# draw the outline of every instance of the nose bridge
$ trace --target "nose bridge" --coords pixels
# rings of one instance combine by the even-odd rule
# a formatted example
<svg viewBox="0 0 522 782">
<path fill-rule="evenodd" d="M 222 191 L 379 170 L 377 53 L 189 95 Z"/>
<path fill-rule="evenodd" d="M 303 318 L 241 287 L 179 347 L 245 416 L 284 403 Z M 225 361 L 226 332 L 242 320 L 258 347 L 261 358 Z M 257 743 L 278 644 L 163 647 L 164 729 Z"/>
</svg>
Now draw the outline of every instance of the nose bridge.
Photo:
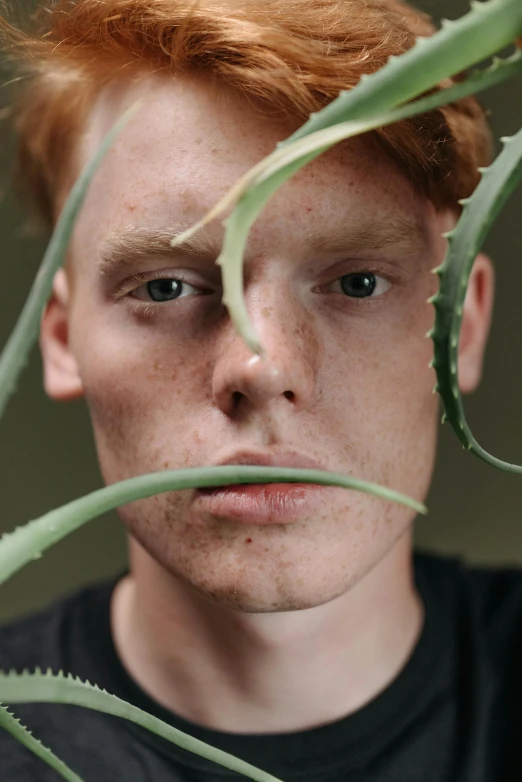
<svg viewBox="0 0 522 782">
<path fill-rule="evenodd" d="M 214 370 L 213 391 L 217 404 L 229 414 L 240 403 L 259 407 L 277 399 L 285 400 L 297 407 L 307 406 L 314 393 L 315 383 L 313 339 L 311 323 L 304 307 L 289 290 L 286 286 L 270 279 L 250 285 L 246 292 L 247 308 L 264 350 L 263 356 L 253 355 L 229 321 L 223 339 L 222 348 Z"/>
</svg>

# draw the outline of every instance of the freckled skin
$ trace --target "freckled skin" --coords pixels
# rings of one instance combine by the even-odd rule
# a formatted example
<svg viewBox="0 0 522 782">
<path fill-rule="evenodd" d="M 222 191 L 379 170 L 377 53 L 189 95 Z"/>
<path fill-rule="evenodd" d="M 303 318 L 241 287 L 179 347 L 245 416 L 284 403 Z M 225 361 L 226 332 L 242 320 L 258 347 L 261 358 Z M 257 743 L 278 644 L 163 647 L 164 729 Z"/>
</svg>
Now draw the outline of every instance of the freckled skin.
<svg viewBox="0 0 522 782">
<path fill-rule="evenodd" d="M 251 105 L 220 87 L 221 95 L 193 77 L 176 84 L 157 77 L 101 99 L 84 140 L 83 156 L 88 158 L 122 110 L 139 96 L 146 96 L 146 108 L 118 139 L 95 178 L 73 237 L 75 288 L 69 311 L 70 343 L 91 415 L 102 472 L 107 483 L 153 471 L 211 464 L 238 448 L 288 447 L 315 458 L 327 469 L 382 483 L 422 500 L 429 486 L 435 449 L 438 400 L 433 394 L 434 372 L 427 367 L 433 351 L 425 335 L 433 320 L 433 309 L 425 302 L 436 286 L 430 270 L 441 261 L 445 244 L 439 236 L 450 220 L 414 191 L 405 176 L 368 139 L 357 139 L 331 151 L 304 169 L 272 199 L 251 232 L 246 256 L 245 289 L 249 311 L 268 358 L 257 363 L 234 331 L 219 299 L 190 296 L 163 305 L 152 318 L 135 317 L 124 300 L 112 301 L 104 293 L 95 262 L 100 242 L 110 233 L 129 224 L 150 227 L 197 221 L 251 165 L 257 162 L 294 129 L 293 125 L 262 119 Z M 406 562 L 410 546 L 411 510 L 359 493 L 333 489 L 327 491 L 321 512 L 289 525 L 251 527 L 193 512 L 191 491 L 169 493 L 129 504 L 120 510 L 121 518 L 145 556 L 212 601 L 243 610 L 260 612 L 319 606 L 348 591 L 387 556 Z M 354 302 L 338 293 L 316 292 L 317 280 L 344 257 L 310 252 L 308 240 L 311 231 L 331 232 L 345 223 L 356 225 L 369 212 L 383 219 L 416 215 L 429 238 L 425 248 L 379 250 L 379 264 L 403 264 L 403 280 L 378 300 Z M 223 228 L 217 220 L 207 230 L 219 246 Z"/>
</svg>

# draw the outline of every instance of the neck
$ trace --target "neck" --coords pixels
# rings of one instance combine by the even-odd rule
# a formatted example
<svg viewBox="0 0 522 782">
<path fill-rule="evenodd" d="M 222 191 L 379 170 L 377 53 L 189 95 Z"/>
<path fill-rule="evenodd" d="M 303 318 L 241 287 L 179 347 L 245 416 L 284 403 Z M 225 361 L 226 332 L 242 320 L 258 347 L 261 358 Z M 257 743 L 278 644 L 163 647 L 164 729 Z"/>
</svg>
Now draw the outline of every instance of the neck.
<svg viewBox="0 0 522 782">
<path fill-rule="evenodd" d="M 349 715 L 371 700 L 395 678 L 411 654 L 422 628 L 424 610 L 413 581 L 410 531 L 353 588 L 323 606 L 294 612 L 247 614 L 213 605 L 168 573 L 135 542 L 131 541 L 131 573 L 117 585 L 111 606 L 113 635 L 120 659 L 134 680 L 158 703 L 190 721 L 217 730 L 243 733 L 290 732 L 315 727 Z"/>
</svg>

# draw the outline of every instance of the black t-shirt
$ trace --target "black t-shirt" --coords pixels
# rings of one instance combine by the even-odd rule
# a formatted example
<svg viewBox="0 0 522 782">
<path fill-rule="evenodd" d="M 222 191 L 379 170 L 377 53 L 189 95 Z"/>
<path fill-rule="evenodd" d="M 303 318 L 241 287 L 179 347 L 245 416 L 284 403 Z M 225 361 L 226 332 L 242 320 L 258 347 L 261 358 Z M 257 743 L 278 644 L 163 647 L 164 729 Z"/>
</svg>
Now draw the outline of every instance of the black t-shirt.
<svg viewBox="0 0 522 782">
<path fill-rule="evenodd" d="M 325 726 L 288 734 L 238 735 L 205 729 L 188 722 L 158 705 L 137 686 L 121 665 L 112 642 L 109 618 L 110 595 L 116 581 L 83 589 L 40 614 L 0 629 L 0 669 L 46 667 L 72 673 L 99 685 L 187 733 L 246 760 L 286 782 L 522 782 L 522 570 L 471 568 L 458 560 L 416 552 L 414 559 L 415 579 L 427 613 L 420 639 L 405 666 L 392 683 L 359 711 Z M 230 782 L 244 778 L 183 750 L 132 723 L 80 707 L 54 704 L 13 705 L 12 709 L 25 725 L 87 782 Z M 0 782 L 57 782 L 61 778 L 4 731 L 0 730 Z"/>
</svg>

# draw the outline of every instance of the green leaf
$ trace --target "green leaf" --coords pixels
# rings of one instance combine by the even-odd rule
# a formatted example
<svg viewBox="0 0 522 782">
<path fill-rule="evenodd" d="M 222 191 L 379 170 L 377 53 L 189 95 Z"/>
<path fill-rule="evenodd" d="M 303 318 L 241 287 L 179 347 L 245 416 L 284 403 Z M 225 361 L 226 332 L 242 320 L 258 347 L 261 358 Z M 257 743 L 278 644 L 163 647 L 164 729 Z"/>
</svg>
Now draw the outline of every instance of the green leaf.
<svg viewBox="0 0 522 782">
<path fill-rule="evenodd" d="M 258 782 L 282 782 L 275 777 L 225 752 L 215 748 L 183 732 L 96 686 L 69 675 L 36 672 L 10 673 L 0 672 L 0 700 L 10 703 L 24 703 L 47 702 L 76 705 L 116 716 L 139 725 L 172 743 L 182 748 Z M 70 777 L 76 782 L 79 777 Z"/>
<path fill-rule="evenodd" d="M 330 485 L 365 492 L 386 500 L 400 503 L 420 513 L 428 512 L 423 504 L 400 493 L 372 483 L 352 477 L 324 471 L 252 466 L 233 466 L 209 467 L 160 472 L 129 479 L 103 488 L 54 510 L 0 538 L 0 584 L 6 581 L 27 563 L 40 557 L 42 552 L 88 521 L 108 511 L 133 501 L 167 491 L 234 484 L 279 482 Z"/>
<path fill-rule="evenodd" d="M 458 83 L 447 89 L 369 119 L 343 122 L 315 132 L 288 145 L 283 145 L 258 164 L 239 181 L 218 205 L 199 223 L 173 240 L 173 246 L 193 233 L 218 212 L 238 202 L 233 212 L 224 222 L 226 228 L 223 246 L 217 262 L 222 268 L 224 293 L 224 302 L 228 308 L 232 322 L 252 351 L 262 354 L 262 347 L 248 316 L 243 291 L 243 258 L 250 229 L 271 196 L 293 175 L 312 160 L 341 141 L 361 134 L 432 110 L 446 104 L 489 88 L 507 78 L 522 73 L 522 54 L 518 50 L 514 55 L 504 60 L 496 59 L 490 67 L 472 74 L 466 81 Z"/>
<path fill-rule="evenodd" d="M 31 732 L 20 723 L 21 722 L 8 712 L 6 707 L 0 704 L 0 727 L 4 729 L 25 746 L 34 754 L 40 758 L 65 779 L 69 782 L 83 782 L 81 778 L 76 774 L 62 761 L 58 758 L 37 739 L 33 736 Z"/>
<path fill-rule="evenodd" d="M 508 199 L 522 179 L 522 129 L 512 139 L 504 139 L 504 149 L 491 166 L 483 171 L 482 180 L 470 199 L 466 199 L 463 212 L 455 229 L 448 234 L 448 250 L 444 263 L 436 272 L 440 278 L 439 292 L 431 299 L 436 311 L 435 324 L 430 334 L 434 344 L 434 365 L 437 375 L 437 388 L 443 400 L 446 418 L 451 424 L 464 446 L 477 456 L 495 467 L 514 473 L 522 473 L 522 467 L 496 458 L 483 449 L 474 438 L 466 421 L 458 380 L 458 348 L 465 296 L 473 263 L 495 220 Z"/>
<path fill-rule="evenodd" d="M 445 79 L 466 70 L 493 55 L 515 41 L 522 33 L 522 3 L 518 0 L 489 0 L 485 2 L 471 2 L 471 11 L 455 21 L 443 20 L 442 29 L 432 36 L 418 38 L 414 46 L 404 54 L 391 57 L 385 67 L 365 78 L 352 90 L 344 92 L 321 111 L 312 116 L 299 130 L 281 144 L 286 145 L 304 136 L 321 129 L 346 120 L 365 119 L 409 101 L 434 87 Z"/>
<path fill-rule="evenodd" d="M 42 314 L 51 292 L 55 273 L 64 261 L 76 219 L 84 200 L 91 180 L 113 141 L 126 125 L 140 106 L 137 102 L 124 114 L 105 138 L 93 158 L 87 165 L 70 192 L 24 307 L 12 333 L 7 342 L 0 357 L 0 419 L 10 397 L 15 390 L 18 379 L 27 362 L 30 351 L 37 338 Z"/>
</svg>

